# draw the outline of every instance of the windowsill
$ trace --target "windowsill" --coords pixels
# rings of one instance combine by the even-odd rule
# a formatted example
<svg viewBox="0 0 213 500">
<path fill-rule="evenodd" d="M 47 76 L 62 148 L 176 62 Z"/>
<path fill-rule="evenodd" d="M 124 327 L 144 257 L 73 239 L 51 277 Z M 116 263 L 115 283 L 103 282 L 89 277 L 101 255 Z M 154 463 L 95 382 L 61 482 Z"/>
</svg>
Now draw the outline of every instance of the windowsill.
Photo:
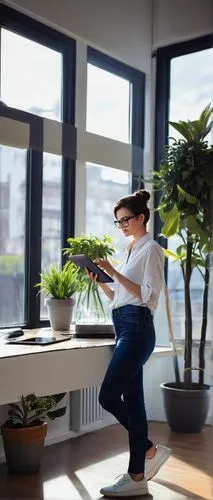
<svg viewBox="0 0 213 500">
<path fill-rule="evenodd" d="M 35 346 L 25 345 L 11 344 L 7 344 L 7 340 L 4 336 L 0 337 L 0 359 L 6 358 L 10 358 L 20 356 L 25 356 L 34 354 L 49 353 L 57 351 L 67 351 L 81 349 L 88 349 L 100 347 L 113 347 L 115 344 L 115 340 L 112 338 L 76 338 L 74 333 L 70 332 L 57 332 L 64 334 L 72 335 L 71 339 L 56 344 L 52 344 L 44 346 L 40 345 Z M 36 335 L 42 336 L 43 335 L 47 336 L 52 335 L 52 331 L 49 327 L 39 329 L 25 330 L 25 335 L 29 338 Z M 156 357 L 170 355 L 172 354 L 172 349 L 168 346 L 156 346 L 152 354 L 152 357 Z M 182 353 L 183 347 L 178 347 L 178 353 Z"/>
</svg>

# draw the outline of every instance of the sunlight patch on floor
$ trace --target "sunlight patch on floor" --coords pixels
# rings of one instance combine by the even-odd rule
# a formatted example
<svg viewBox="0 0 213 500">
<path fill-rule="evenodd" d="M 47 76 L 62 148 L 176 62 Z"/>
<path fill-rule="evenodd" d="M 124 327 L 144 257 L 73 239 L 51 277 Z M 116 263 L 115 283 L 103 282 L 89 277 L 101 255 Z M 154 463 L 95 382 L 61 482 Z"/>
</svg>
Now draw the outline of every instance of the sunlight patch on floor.
<svg viewBox="0 0 213 500">
<path fill-rule="evenodd" d="M 66 500 L 81 500 L 82 498 L 78 491 L 75 487 L 72 482 L 67 475 L 61 475 L 52 479 L 48 480 L 43 483 L 43 497 L 47 500 L 57 500 L 61 499 Z"/>
</svg>

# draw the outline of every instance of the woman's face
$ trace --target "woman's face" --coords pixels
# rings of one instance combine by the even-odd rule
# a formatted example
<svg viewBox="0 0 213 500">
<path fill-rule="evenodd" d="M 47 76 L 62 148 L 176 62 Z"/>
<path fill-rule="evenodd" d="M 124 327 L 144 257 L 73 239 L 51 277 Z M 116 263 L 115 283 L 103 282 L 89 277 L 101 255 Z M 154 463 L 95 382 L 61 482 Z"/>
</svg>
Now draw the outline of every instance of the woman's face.
<svg viewBox="0 0 213 500">
<path fill-rule="evenodd" d="M 144 220 L 144 214 L 136 215 L 135 215 L 126 208 L 122 208 L 117 211 L 116 217 L 117 221 L 117 227 L 120 228 L 125 236 L 133 236 L 133 237 L 143 233 L 145 231 Z"/>
</svg>

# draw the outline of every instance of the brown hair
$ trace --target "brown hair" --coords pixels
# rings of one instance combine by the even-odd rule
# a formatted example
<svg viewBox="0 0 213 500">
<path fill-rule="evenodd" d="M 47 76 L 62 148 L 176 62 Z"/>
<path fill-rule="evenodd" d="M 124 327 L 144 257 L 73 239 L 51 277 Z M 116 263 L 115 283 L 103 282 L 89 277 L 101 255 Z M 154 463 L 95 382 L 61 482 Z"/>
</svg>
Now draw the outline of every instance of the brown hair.
<svg viewBox="0 0 213 500">
<path fill-rule="evenodd" d="M 144 214 L 145 218 L 144 221 L 144 225 L 146 225 L 150 217 L 150 211 L 148 207 L 147 208 L 147 203 L 150 198 L 150 193 L 144 190 L 139 190 L 137 191 L 131 195 L 121 198 L 116 204 L 114 208 L 114 213 L 115 217 L 116 217 L 118 210 L 122 208 L 126 208 L 135 215 L 137 215 Z"/>
</svg>

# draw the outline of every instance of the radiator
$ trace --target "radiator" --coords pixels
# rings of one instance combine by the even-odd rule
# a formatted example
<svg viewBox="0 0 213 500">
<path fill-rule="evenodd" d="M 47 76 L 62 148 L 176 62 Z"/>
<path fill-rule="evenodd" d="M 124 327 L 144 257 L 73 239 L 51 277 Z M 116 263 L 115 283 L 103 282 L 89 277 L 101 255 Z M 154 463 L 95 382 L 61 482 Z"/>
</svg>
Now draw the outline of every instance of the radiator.
<svg viewBox="0 0 213 500">
<path fill-rule="evenodd" d="M 71 392 L 70 399 L 70 426 L 71 430 L 76 431 L 88 431 L 100 427 L 106 426 L 116 422 L 116 419 L 112 416 L 105 410 L 101 407 L 98 401 L 98 397 L 100 389 L 100 386 L 93 386 L 95 387 L 86 388 L 79 390 Z"/>
</svg>

